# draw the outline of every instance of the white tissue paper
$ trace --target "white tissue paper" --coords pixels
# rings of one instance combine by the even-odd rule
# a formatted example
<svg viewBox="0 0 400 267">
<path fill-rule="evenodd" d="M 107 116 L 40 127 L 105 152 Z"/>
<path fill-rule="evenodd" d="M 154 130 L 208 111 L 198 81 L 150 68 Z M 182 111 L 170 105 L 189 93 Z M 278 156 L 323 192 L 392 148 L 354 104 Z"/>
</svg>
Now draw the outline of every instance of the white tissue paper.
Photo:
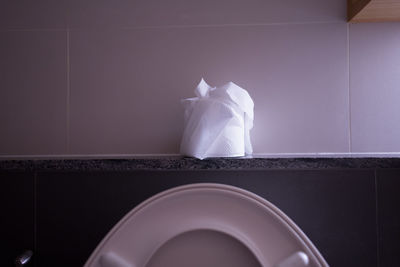
<svg viewBox="0 0 400 267">
<path fill-rule="evenodd" d="M 246 90 L 231 82 L 219 87 L 211 87 L 202 79 L 195 90 L 196 97 L 181 100 L 184 106 L 184 130 L 180 150 L 181 154 L 202 159 L 210 157 L 238 157 L 252 154 L 252 147 L 250 139 L 250 131 L 253 127 L 254 113 L 254 102 Z"/>
</svg>

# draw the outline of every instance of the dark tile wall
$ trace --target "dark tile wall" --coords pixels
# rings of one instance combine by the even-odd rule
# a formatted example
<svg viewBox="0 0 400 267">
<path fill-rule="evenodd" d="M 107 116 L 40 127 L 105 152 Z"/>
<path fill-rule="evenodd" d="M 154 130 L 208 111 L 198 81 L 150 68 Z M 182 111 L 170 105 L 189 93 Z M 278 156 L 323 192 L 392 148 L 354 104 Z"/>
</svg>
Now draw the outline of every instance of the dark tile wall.
<svg viewBox="0 0 400 267">
<path fill-rule="evenodd" d="M 400 260 L 399 256 L 400 254 L 400 171 L 396 169 L 377 170 L 377 190 L 378 204 L 377 208 L 378 212 L 379 251 L 380 267 L 391 267 L 400 266 Z"/>
<path fill-rule="evenodd" d="M 173 171 L 169 170 L 157 171 L 144 170 L 138 171 L 72 171 L 41 171 L 33 173 L 17 172 L 6 172 L 0 173 L 3 185 L 0 187 L 3 213 L 1 226 L 3 246 L 11 243 L 6 250 L 7 256 L 0 259 L 0 266 L 12 266 L 12 260 L 18 252 L 26 248 L 34 248 L 35 266 L 78 266 L 82 266 L 100 241 L 107 233 L 124 215 L 141 202 L 151 196 L 166 189 L 183 184 L 203 182 L 214 182 L 234 185 L 251 191 L 267 199 L 287 214 L 305 233 L 317 247 L 331 266 L 398 266 L 400 231 L 400 216 L 397 210 L 400 193 L 399 185 L 400 169 L 374 170 L 376 169 L 284 170 L 211 170 L 193 171 L 187 170 Z M 34 214 L 34 202 L 37 208 Z"/>
<path fill-rule="evenodd" d="M 0 220 L 0 265 L 5 267 L 12 266 L 15 258 L 27 249 L 33 249 L 34 247 L 34 192 L 34 173 L 28 172 L 0 172 L 0 209 L 1 213 Z"/>
<path fill-rule="evenodd" d="M 278 170 L 262 171 L 144 171 L 122 172 L 87 172 L 83 173 L 47 172 L 38 173 L 37 194 L 37 211 L 38 233 L 37 242 L 38 266 L 51 266 L 55 262 L 62 262 L 61 266 L 82 266 L 87 258 L 108 231 L 128 212 L 138 204 L 152 195 L 172 187 L 188 183 L 213 182 L 235 185 L 251 191 L 267 199 L 287 213 L 303 230 L 320 250 L 332 266 L 376 266 L 377 258 L 376 235 L 375 187 L 374 172 L 366 170 L 346 170 L 313 171 L 297 170 L 290 171 Z"/>
</svg>

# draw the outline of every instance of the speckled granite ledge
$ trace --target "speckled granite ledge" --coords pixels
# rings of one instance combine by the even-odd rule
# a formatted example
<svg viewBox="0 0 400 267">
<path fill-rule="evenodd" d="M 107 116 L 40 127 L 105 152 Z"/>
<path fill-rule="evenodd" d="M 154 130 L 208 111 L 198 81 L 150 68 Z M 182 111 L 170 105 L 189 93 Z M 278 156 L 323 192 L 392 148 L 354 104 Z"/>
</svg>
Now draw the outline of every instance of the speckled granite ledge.
<svg viewBox="0 0 400 267">
<path fill-rule="evenodd" d="M 4 160 L 0 161 L 0 170 L 13 171 L 117 171 L 146 170 L 251 170 L 274 169 L 335 169 L 352 168 L 356 169 L 363 168 L 400 168 L 400 158 L 289 158 L 267 159 L 263 158 L 241 159 L 236 159 L 220 158 L 201 160 L 186 157 L 184 158 L 139 159 L 98 159 L 76 160 Z"/>
</svg>

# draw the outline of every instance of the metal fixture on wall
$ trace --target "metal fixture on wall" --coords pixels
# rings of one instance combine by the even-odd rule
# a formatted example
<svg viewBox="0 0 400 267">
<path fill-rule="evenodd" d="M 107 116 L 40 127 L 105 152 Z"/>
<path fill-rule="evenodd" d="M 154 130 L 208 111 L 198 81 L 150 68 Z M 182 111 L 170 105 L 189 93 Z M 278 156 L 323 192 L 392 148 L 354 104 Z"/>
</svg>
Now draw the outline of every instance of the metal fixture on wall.
<svg viewBox="0 0 400 267">
<path fill-rule="evenodd" d="M 17 267 L 26 266 L 29 262 L 33 254 L 34 253 L 30 250 L 27 250 L 25 251 L 15 259 L 15 266 Z"/>
</svg>

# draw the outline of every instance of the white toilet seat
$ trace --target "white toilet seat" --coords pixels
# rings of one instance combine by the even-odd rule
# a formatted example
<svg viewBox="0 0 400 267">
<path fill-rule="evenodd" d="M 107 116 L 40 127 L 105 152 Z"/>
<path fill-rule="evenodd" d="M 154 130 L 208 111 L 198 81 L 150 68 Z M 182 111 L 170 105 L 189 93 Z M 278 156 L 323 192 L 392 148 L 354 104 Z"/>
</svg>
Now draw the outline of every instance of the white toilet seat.
<svg viewBox="0 0 400 267">
<path fill-rule="evenodd" d="M 309 261 L 308 266 L 328 266 L 322 256 L 306 236 L 285 214 L 269 202 L 262 198 L 245 190 L 231 186 L 219 184 L 192 184 L 174 188 L 155 195 L 132 210 L 111 230 L 94 251 L 86 263 L 84 267 L 144 267 L 157 250 L 168 241 L 183 233 L 191 231 L 205 229 L 224 233 L 243 243 L 254 255 L 263 267 L 276 266 L 290 256 L 299 251 L 304 252 Z"/>
</svg>

